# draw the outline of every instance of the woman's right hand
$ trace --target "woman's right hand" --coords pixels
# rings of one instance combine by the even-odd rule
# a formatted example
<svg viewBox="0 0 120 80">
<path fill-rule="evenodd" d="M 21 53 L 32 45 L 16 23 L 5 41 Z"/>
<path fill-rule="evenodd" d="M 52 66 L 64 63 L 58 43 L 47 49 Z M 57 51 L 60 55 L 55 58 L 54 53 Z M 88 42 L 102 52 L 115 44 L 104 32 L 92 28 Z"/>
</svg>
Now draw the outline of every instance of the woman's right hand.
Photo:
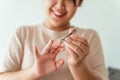
<svg viewBox="0 0 120 80">
<path fill-rule="evenodd" d="M 59 59 L 58 61 L 55 61 L 56 56 L 61 50 L 65 50 L 64 49 L 61 45 L 61 43 L 58 43 L 55 47 L 54 42 L 54 40 L 50 40 L 43 50 L 42 49 L 42 53 L 41 51 L 42 55 L 39 54 L 38 49 L 35 45 L 34 50 L 34 63 L 32 67 L 32 73 L 33 73 L 35 78 L 38 78 L 46 75 L 55 71 L 61 67 L 64 63 L 63 59 Z"/>
</svg>

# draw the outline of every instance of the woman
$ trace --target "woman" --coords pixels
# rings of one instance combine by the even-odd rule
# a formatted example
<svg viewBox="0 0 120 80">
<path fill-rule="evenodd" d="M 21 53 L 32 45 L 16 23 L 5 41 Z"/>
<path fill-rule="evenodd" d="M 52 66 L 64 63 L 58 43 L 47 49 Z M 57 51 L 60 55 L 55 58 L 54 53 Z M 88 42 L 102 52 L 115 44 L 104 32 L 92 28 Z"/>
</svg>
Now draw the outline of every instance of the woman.
<svg viewBox="0 0 120 80">
<path fill-rule="evenodd" d="M 74 15 L 79 5 L 80 7 L 83 1 L 81 0 L 44 0 L 44 8 L 46 15 L 46 17 L 45 22 L 39 25 L 25 26 L 18 29 L 15 34 L 12 38 L 8 48 L 8 54 L 6 55 L 0 68 L 0 80 L 107 80 L 107 76 L 105 68 L 103 54 L 99 37 L 96 32 L 96 31 L 89 29 L 78 28 L 71 25 L 70 24 L 70 20 Z M 65 34 L 69 34 L 70 35 L 65 36 Z M 74 31 L 76 32 L 71 32 Z"/>
</svg>

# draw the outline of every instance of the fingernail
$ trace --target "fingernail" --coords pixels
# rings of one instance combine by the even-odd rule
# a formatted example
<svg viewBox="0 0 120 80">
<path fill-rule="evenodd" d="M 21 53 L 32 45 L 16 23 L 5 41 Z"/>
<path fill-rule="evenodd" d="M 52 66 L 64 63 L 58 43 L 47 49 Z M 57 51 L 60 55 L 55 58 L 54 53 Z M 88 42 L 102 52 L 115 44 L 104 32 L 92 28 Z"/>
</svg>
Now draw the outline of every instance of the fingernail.
<svg viewBox="0 0 120 80">
<path fill-rule="evenodd" d="M 72 39 L 69 37 L 68 36 L 65 40 L 65 41 L 70 42 L 72 42 Z"/>
</svg>

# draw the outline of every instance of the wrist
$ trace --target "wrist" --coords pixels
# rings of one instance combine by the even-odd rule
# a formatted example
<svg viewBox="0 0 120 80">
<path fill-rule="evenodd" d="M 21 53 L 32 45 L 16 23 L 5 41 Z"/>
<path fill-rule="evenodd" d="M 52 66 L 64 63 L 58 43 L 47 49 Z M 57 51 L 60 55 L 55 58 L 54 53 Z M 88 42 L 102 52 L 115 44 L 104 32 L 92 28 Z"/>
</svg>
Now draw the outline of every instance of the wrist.
<svg viewBox="0 0 120 80">
<path fill-rule="evenodd" d="M 74 68 L 81 67 L 85 65 L 85 61 L 84 60 L 80 62 L 76 63 L 78 64 L 71 65 L 73 64 L 69 64 L 67 65 L 71 68 Z"/>
<path fill-rule="evenodd" d="M 33 79 L 34 80 L 38 79 L 39 77 L 40 76 L 36 75 L 32 67 L 30 67 L 29 70 L 30 71 L 30 75 Z"/>
</svg>

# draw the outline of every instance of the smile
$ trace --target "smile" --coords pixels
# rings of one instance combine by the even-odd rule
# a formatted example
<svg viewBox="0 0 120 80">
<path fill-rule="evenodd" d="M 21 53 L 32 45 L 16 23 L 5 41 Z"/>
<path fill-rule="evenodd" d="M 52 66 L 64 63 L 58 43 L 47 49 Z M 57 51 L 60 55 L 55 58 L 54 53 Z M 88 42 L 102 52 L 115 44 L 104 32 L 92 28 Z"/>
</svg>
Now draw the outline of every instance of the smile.
<svg viewBox="0 0 120 80">
<path fill-rule="evenodd" d="M 58 18 L 60 18 L 64 17 L 66 13 L 64 12 L 52 11 L 53 15 Z"/>
</svg>

